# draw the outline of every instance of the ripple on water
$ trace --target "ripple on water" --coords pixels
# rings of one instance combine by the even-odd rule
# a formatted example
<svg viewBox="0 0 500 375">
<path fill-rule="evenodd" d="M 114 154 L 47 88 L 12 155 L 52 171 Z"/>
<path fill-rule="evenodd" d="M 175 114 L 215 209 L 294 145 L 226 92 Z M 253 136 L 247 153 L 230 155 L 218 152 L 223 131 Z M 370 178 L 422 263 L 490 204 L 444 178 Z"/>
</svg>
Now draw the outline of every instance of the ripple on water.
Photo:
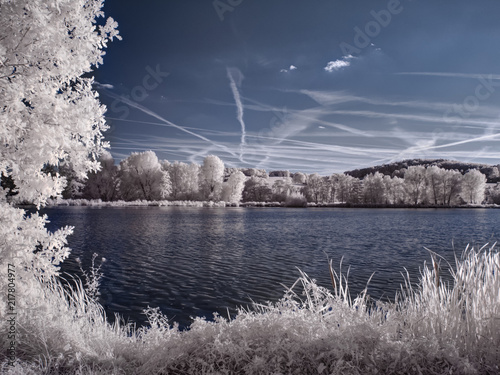
<svg viewBox="0 0 500 375">
<path fill-rule="evenodd" d="M 407 267 L 413 281 L 417 281 L 424 260 L 431 261 L 424 246 L 445 256 L 453 264 L 453 240 L 458 256 L 468 243 L 483 243 L 497 239 L 500 220 L 497 210 L 451 209 L 434 210 L 384 209 L 286 209 L 279 208 L 251 209 L 230 208 L 222 209 L 157 207 L 123 208 L 57 207 L 46 210 L 53 228 L 69 225 L 75 226 L 75 233 L 68 239 L 73 252 L 62 268 L 67 273 L 81 275 L 74 258 L 81 257 L 85 269 L 89 268 L 93 252 L 108 259 L 103 265 L 102 301 L 111 318 L 116 311 L 127 319 L 143 324 L 145 319 L 142 310 L 148 306 L 159 307 L 169 317 L 186 327 L 194 316 L 212 317 L 213 311 L 227 317 L 227 308 L 233 315 L 238 306 L 277 300 L 283 296 L 284 286 L 290 287 L 299 276 L 298 267 L 323 286 L 330 288 L 331 284 L 328 268 L 327 255 L 333 260 L 336 271 L 343 256 L 343 272 L 350 266 L 349 284 L 352 294 L 363 290 L 371 274 L 375 272 L 367 292 L 374 298 L 392 298 L 403 280 L 401 274 Z"/>
</svg>

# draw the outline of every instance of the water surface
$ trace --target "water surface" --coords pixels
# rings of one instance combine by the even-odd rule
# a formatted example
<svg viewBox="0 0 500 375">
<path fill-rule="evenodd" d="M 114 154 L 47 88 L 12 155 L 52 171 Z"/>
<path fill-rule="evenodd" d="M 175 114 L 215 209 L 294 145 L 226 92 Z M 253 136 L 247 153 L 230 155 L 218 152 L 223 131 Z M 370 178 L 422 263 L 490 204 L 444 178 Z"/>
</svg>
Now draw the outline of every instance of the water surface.
<svg viewBox="0 0 500 375">
<path fill-rule="evenodd" d="M 171 319 L 186 327 L 194 316 L 212 317 L 214 312 L 234 315 L 237 307 L 257 302 L 276 301 L 283 296 L 284 286 L 291 286 L 298 277 L 300 268 L 324 287 L 331 287 L 326 255 L 333 259 L 337 270 L 342 256 L 345 271 L 350 265 L 349 285 L 352 293 L 361 292 L 371 274 L 375 272 L 368 291 L 372 298 L 392 299 L 403 280 L 400 272 L 407 268 L 415 281 L 424 260 L 431 261 L 425 246 L 453 261 L 453 248 L 459 256 L 467 244 L 482 244 L 494 241 L 499 237 L 500 211 L 484 209 L 435 209 L 263 208 L 105 207 L 56 207 L 46 209 L 53 229 L 67 224 L 75 226 L 75 233 L 68 240 L 73 252 L 62 268 L 64 272 L 81 275 L 74 258 L 80 257 L 86 270 L 94 252 L 107 259 L 102 268 L 104 275 L 101 290 L 101 300 L 110 318 L 117 312 L 127 320 L 143 324 L 145 317 L 141 311 L 148 306 L 158 307 Z"/>
</svg>

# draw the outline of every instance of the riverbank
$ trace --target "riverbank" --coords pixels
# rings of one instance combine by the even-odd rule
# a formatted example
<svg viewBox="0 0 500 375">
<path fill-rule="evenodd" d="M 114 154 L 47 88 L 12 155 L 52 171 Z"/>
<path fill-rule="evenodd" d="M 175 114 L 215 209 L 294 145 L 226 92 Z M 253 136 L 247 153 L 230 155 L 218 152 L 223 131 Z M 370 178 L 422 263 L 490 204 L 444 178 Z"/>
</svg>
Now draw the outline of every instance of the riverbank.
<svg viewBox="0 0 500 375">
<path fill-rule="evenodd" d="M 321 208 L 323 207 L 332 208 L 411 208 L 415 209 L 422 208 L 435 208 L 439 209 L 456 208 L 500 208 L 500 205 L 491 204 L 485 205 L 454 205 L 450 206 L 436 205 L 420 205 L 398 204 L 367 204 L 337 203 L 318 203 L 310 202 L 305 205 L 291 205 L 284 202 L 246 202 L 236 203 L 224 202 L 202 201 L 170 201 L 166 200 L 156 201 L 147 201 L 143 200 L 133 201 L 110 201 L 79 199 L 49 199 L 46 206 L 80 206 L 103 207 L 133 207 L 137 206 L 178 207 L 300 207 Z"/>
</svg>

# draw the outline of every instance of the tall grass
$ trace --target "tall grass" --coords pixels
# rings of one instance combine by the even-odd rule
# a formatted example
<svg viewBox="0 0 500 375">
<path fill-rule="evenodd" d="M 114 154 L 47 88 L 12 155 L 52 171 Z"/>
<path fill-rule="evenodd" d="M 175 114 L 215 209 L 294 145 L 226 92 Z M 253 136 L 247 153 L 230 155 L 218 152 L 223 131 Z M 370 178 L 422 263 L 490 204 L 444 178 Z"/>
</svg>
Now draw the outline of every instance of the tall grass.
<svg viewBox="0 0 500 375">
<path fill-rule="evenodd" d="M 331 262 L 332 286 L 328 289 L 319 285 L 302 271 L 297 282 L 285 291 L 283 298 L 276 303 L 256 304 L 250 309 L 241 309 L 231 321 L 216 315 L 211 322 L 197 317 L 187 331 L 181 331 L 154 307 L 146 309 L 149 326 L 137 328 L 121 323 L 110 324 L 106 321 L 103 309 L 86 291 L 81 281 L 68 288 L 55 280 L 40 284 L 43 292 L 37 306 L 19 321 L 18 363 L 12 368 L 3 360 L 1 371 L 11 374 L 250 374 L 275 373 L 324 374 L 488 374 L 500 373 L 500 259 L 499 254 L 492 246 L 479 249 L 467 248 L 451 270 L 453 281 L 448 284 L 442 280 L 436 255 L 431 268 L 424 263 L 419 284 L 414 287 L 408 275 L 393 304 L 368 300 L 367 289 L 352 299 L 347 286 L 347 274 L 335 270 Z"/>
<path fill-rule="evenodd" d="M 406 327 L 407 341 L 423 337 L 432 338 L 438 345 L 440 350 L 453 351 L 458 356 L 472 360 L 475 365 L 488 366 L 494 364 L 500 364 L 500 280 L 499 276 L 500 268 L 500 261 L 499 254 L 491 247 L 484 246 L 477 251 L 473 248 L 466 248 L 460 260 L 456 259 L 456 268 L 449 267 L 453 278 L 452 285 L 440 282 L 436 256 L 433 255 L 433 268 L 424 267 L 419 288 L 413 291 L 408 281 L 398 303 L 398 312 Z M 494 373 L 498 373 L 498 366 L 488 369 Z"/>
</svg>

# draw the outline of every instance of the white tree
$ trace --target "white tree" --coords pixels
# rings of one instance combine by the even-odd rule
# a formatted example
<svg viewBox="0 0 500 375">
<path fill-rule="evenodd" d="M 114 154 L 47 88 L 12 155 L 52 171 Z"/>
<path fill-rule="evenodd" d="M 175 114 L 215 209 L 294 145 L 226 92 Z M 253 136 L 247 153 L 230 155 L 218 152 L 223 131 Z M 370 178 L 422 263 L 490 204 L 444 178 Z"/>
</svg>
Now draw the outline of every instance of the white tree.
<svg viewBox="0 0 500 375">
<path fill-rule="evenodd" d="M 167 161 L 162 162 L 162 168 L 169 173 L 171 183 L 172 187 L 171 198 L 175 200 L 182 199 L 191 200 L 195 200 L 199 198 L 199 192 L 200 186 L 199 182 L 200 166 L 194 163 L 188 164 L 181 162 L 170 163 Z"/>
<path fill-rule="evenodd" d="M 238 203 L 242 200 L 242 195 L 246 178 L 244 174 L 240 170 L 230 175 L 227 181 L 223 183 L 222 196 L 222 200 L 226 202 L 234 203 Z"/>
<path fill-rule="evenodd" d="M 385 189 L 385 198 L 387 203 L 392 204 L 399 204 L 404 203 L 405 193 L 404 184 L 404 180 L 401 178 L 396 176 L 391 178 L 390 176 L 386 175 L 383 178 Z"/>
<path fill-rule="evenodd" d="M 487 202 L 487 203 L 492 204 L 500 205 L 500 183 L 496 183 L 496 185 L 489 185 L 485 190 L 485 198 Z"/>
<path fill-rule="evenodd" d="M 274 182 L 272 186 L 273 201 L 281 202 L 286 201 L 287 197 L 294 192 L 294 188 L 292 178 L 288 177 L 284 177 L 283 179 L 279 179 Z"/>
<path fill-rule="evenodd" d="M 89 173 L 84 189 L 83 194 L 84 198 L 91 199 L 100 199 L 104 201 L 112 201 L 116 199 L 118 195 L 118 187 L 119 183 L 118 174 L 118 167 L 116 166 L 113 158 L 109 152 L 104 152 L 99 160 L 101 167 L 99 171 Z"/>
<path fill-rule="evenodd" d="M 172 163 L 167 166 L 164 163 L 163 168 L 169 172 L 172 188 L 171 198 L 175 200 L 180 199 L 185 199 L 188 194 L 187 189 L 188 189 L 189 181 L 192 177 L 191 175 L 192 171 L 187 163 L 177 162 Z M 197 178 L 197 172 L 196 174 L 196 180 Z"/>
<path fill-rule="evenodd" d="M 500 172 L 498 168 L 498 166 L 493 166 L 491 169 L 490 173 L 488 177 L 489 178 L 493 180 L 500 178 Z"/>
<path fill-rule="evenodd" d="M 384 203 L 385 191 L 384 176 L 378 172 L 373 173 L 375 174 L 370 174 L 364 177 L 362 181 L 363 187 L 363 194 L 365 203 L 369 203 L 378 204 Z"/>
<path fill-rule="evenodd" d="M 82 78 L 83 74 L 91 72 L 92 67 L 102 63 L 103 50 L 109 40 L 118 37 L 115 22 L 109 18 L 104 26 L 97 26 L 96 18 L 103 15 L 101 11 L 102 1 L 95 0 L 23 1 L 0 1 L 0 173 L 13 180 L 17 188 L 17 200 L 34 202 L 39 209 L 50 196 L 60 196 L 66 181 L 60 175 L 47 172 L 48 165 L 56 168 L 63 162 L 70 162 L 78 177 L 84 178 L 88 171 L 97 170 L 99 166 L 97 159 L 105 146 L 102 133 L 106 128 L 103 115 L 105 110 L 92 89 L 93 78 Z M 30 276 L 37 275 L 46 280 L 57 273 L 59 264 L 68 256 L 70 250 L 66 246 L 66 236 L 73 230 L 67 227 L 52 233 L 45 228 L 47 217 L 34 213 L 28 214 L 8 201 L 5 190 L 0 190 L 0 267 L 1 271 L 0 286 L 3 291 L 6 280 L 7 264 L 12 264 L 16 267 L 19 298 L 16 303 L 34 306 L 38 283 Z"/>
<path fill-rule="evenodd" d="M 445 170 L 436 166 L 431 166 L 426 168 L 426 178 L 428 189 L 428 196 L 431 202 L 432 202 L 436 205 L 440 204 L 444 204 L 442 198 L 443 180 L 442 176 Z"/>
<path fill-rule="evenodd" d="M 306 197 L 309 201 L 313 201 L 318 204 L 319 202 L 326 199 L 325 197 L 328 195 L 326 190 L 327 186 L 326 187 L 326 182 L 323 177 L 321 177 L 318 173 L 314 173 L 307 176 L 306 184 L 304 191 Z"/>
<path fill-rule="evenodd" d="M 253 176 L 246 180 L 243 192 L 243 201 L 249 202 L 247 201 L 262 202 L 269 201 L 272 195 L 272 191 L 268 184 L 268 178 Z"/>
<path fill-rule="evenodd" d="M 459 171 L 453 170 L 446 170 L 442 169 L 441 176 L 441 186 L 442 190 L 441 199 L 444 205 L 451 205 L 457 203 L 459 195 L 461 188 L 463 176 Z"/>
<path fill-rule="evenodd" d="M 358 198 L 360 180 L 356 178 L 349 175 L 343 174 L 339 174 L 337 177 L 337 198 L 339 202 L 344 203 L 358 203 Z"/>
<path fill-rule="evenodd" d="M 421 166 L 411 166 L 405 171 L 404 178 L 405 188 L 407 193 L 408 201 L 412 204 L 416 205 L 425 201 L 426 197 L 426 180 L 425 167 Z"/>
<path fill-rule="evenodd" d="M 484 200 L 485 196 L 486 182 L 486 176 L 476 169 L 472 169 L 465 174 L 462 179 L 462 189 L 461 196 L 467 203 L 472 204 L 481 204 Z"/>
<path fill-rule="evenodd" d="M 217 201 L 220 200 L 222 190 L 222 186 L 224 173 L 224 164 L 220 158 L 214 155 L 208 155 L 204 160 L 203 164 L 200 170 L 200 181 L 203 198 L 204 199 Z"/>
<path fill-rule="evenodd" d="M 0 101 L 2 108 L 0 115 L 1 160 L 0 171 L 5 175 L 12 176 L 18 188 L 20 199 L 42 205 L 50 195 L 58 196 L 64 187 L 61 178 L 41 172 L 45 165 L 58 165 L 63 161 L 70 161 L 78 177 L 85 177 L 87 171 L 98 169 L 97 158 L 105 145 L 102 134 L 106 127 L 103 115 L 105 108 L 100 104 L 96 94 L 92 89 L 93 79 L 80 77 L 85 73 L 90 72 L 92 65 L 97 66 L 102 63 L 103 48 L 108 40 L 117 35 L 115 22 L 110 18 L 104 27 L 95 26 L 95 18 L 102 15 L 100 9 L 101 1 L 69 0 L 48 3 L 44 1 L 34 0 L 27 6 L 26 2 L 18 1 L 2 2 L 0 13 Z M 94 161 L 88 161 L 89 154 Z"/>
<path fill-rule="evenodd" d="M 336 199 L 337 192 L 338 186 L 338 174 L 334 174 L 329 177 L 327 182 L 328 186 L 328 192 L 329 196 L 327 200 L 328 202 L 335 203 Z"/>
<path fill-rule="evenodd" d="M 199 178 L 201 167 L 200 165 L 194 163 L 190 164 L 189 163 L 187 176 L 188 176 L 187 182 L 185 188 L 186 196 L 184 198 L 194 200 L 199 197 L 199 193 L 200 187 Z"/>
<path fill-rule="evenodd" d="M 293 182 L 297 184 L 304 184 L 306 181 L 307 177 L 304 173 L 300 172 L 296 172 L 293 176 Z"/>
<path fill-rule="evenodd" d="M 133 152 L 129 157 L 121 162 L 120 167 L 120 191 L 124 200 L 135 200 L 139 199 L 150 200 L 157 200 L 164 199 L 169 196 L 172 190 L 169 173 L 164 171 L 156 155 L 153 151 Z"/>
<path fill-rule="evenodd" d="M 66 179 L 66 185 L 62 193 L 63 199 L 81 198 L 85 184 L 85 180 L 75 174 L 73 167 L 70 162 L 62 162 L 59 166 L 58 171 L 59 175 Z"/>
</svg>

